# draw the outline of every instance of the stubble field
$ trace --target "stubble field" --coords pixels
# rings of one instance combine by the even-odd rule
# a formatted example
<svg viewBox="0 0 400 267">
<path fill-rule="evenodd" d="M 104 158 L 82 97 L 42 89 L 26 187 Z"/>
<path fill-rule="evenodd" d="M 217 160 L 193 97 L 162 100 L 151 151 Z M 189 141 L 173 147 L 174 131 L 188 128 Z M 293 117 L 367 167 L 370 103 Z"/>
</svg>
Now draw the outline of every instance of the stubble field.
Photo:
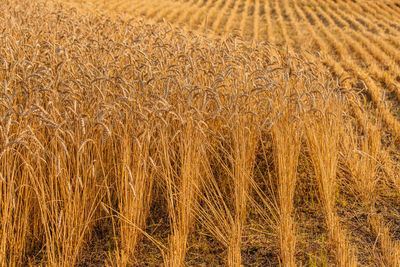
<svg viewBox="0 0 400 267">
<path fill-rule="evenodd" d="M 291 1 L 279 0 L 153 1 L 125 0 L 49 1 L 5 0 L 0 5 L 0 266 L 279 266 L 400 266 L 400 1 L 327 1 L 317 0 Z"/>
</svg>

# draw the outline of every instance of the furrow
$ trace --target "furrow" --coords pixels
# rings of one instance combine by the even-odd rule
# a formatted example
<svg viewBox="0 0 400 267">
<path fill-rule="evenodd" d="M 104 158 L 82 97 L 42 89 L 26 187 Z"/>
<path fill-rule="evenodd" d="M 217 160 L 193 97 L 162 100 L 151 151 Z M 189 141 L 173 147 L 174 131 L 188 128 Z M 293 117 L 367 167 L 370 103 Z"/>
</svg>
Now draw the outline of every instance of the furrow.
<svg viewBox="0 0 400 267">
<path fill-rule="evenodd" d="M 239 26 L 240 34 L 244 37 L 246 33 L 246 29 L 248 17 L 248 12 L 250 5 L 251 0 L 244 0 L 245 2 L 243 3 L 245 3 L 242 10 L 240 8 L 239 11 L 241 15 Z"/>
<path fill-rule="evenodd" d="M 253 18 L 253 38 L 256 42 L 257 41 L 259 40 L 260 22 L 261 17 L 260 14 L 260 0 L 255 0 Z"/>
<path fill-rule="evenodd" d="M 272 28 L 271 11 L 270 4 L 270 0 L 264 0 L 264 16 L 266 23 L 266 34 L 265 38 L 268 42 L 273 43 L 274 43 L 273 33 Z"/>
<path fill-rule="evenodd" d="M 120 8 L 121 11 L 126 13 L 134 15 L 141 14 L 136 11 L 140 9 L 144 6 L 149 4 L 146 3 L 146 1 L 138 0 L 134 0 L 136 1 L 125 1 L 125 2 Z"/>
<path fill-rule="evenodd" d="M 224 6 L 222 8 L 218 14 L 216 18 L 212 23 L 211 28 L 214 32 L 216 32 L 220 33 L 222 28 L 221 23 L 223 19 L 223 18 L 228 16 L 228 10 L 231 6 L 235 0 L 225 0 Z"/>
<path fill-rule="evenodd" d="M 158 14 L 163 10 L 169 7 L 170 3 L 170 1 L 166 0 L 168 1 L 159 2 L 153 1 L 151 5 L 145 5 L 143 8 L 143 9 L 138 10 L 139 12 L 148 18 L 154 19 L 152 18 L 158 17 Z"/>
<path fill-rule="evenodd" d="M 349 12 L 357 13 L 359 18 L 360 16 L 364 20 L 369 21 L 368 26 L 370 32 L 381 37 L 381 38 L 385 40 L 397 49 L 400 45 L 399 36 L 400 31 L 393 27 L 391 22 L 386 21 L 386 18 L 379 17 L 374 13 L 372 14 L 368 12 L 370 10 L 366 7 L 364 7 L 360 4 L 356 4 L 350 1 L 351 2 L 340 2 L 349 6 Z M 378 30 L 381 29 L 382 31 Z"/>
<path fill-rule="evenodd" d="M 377 8 L 373 8 L 374 1 L 368 1 L 368 5 L 362 1 L 359 2 L 358 1 L 356 6 L 355 3 L 348 3 L 350 4 L 355 8 L 357 8 L 357 10 L 362 10 L 359 15 L 370 15 L 377 19 L 378 27 L 381 23 L 382 24 L 398 33 L 400 33 L 400 28 L 395 26 L 392 22 L 393 21 L 388 20 L 387 16 L 384 13 L 383 15 L 381 11 L 378 6 Z"/>
<path fill-rule="evenodd" d="M 226 34 L 230 33 L 234 26 L 235 20 L 238 12 L 239 6 L 241 2 L 242 1 L 234 1 L 234 3 L 235 3 L 233 7 L 230 11 L 229 16 L 225 24 L 224 30 L 224 34 Z"/>
<path fill-rule="evenodd" d="M 156 21 L 160 21 L 164 20 L 168 21 L 168 17 L 174 10 L 179 9 L 182 4 L 181 2 L 174 1 L 170 1 L 170 2 L 167 7 L 164 8 L 159 12 L 157 14 L 154 18 Z"/>
<path fill-rule="evenodd" d="M 382 3 L 379 1 L 373 1 L 373 3 L 377 8 L 377 9 L 382 11 L 382 15 L 383 13 L 386 17 L 394 22 L 394 21 L 398 22 L 400 18 L 400 17 L 399 13 L 395 12 L 393 9 L 389 8 L 386 4 Z M 398 25 L 397 26 L 398 28 Z"/>
<path fill-rule="evenodd" d="M 376 82 L 371 78 L 369 73 L 360 67 L 355 61 L 351 60 L 351 56 L 338 42 L 335 38 L 325 27 L 321 26 L 321 27 L 329 42 L 333 45 L 337 47 L 337 49 L 341 50 L 345 52 L 345 56 L 343 57 L 341 62 L 349 69 L 350 73 L 357 77 L 365 82 L 371 99 L 376 106 L 379 114 L 383 119 L 389 128 L 393 131 L 394 135 L 398 138 L 400 133 L 400 125 L 398 121 L 387 107 L 384 100 L 385 94 L 381 91 L 380 86 L 376 85 Z"/>
<path fill-rule="evenodd" d="M 371 21 L 365 17 L 362 18 L 354 12 L 354 9 L 349 6 L 345 8 L 346 13 L 340 9 L 332 9 L 338 13 L 341 17 L 346 18 L 349 20 L 348 16 L 350 15 L 355 17 L 355 22 L 353 19 L 353 23 L 356 24 L 359 29 L 359 32 L 366 36 L 363 38 L 367 41 L 367 38 L 373 40 L 379 48 L 395 60 L 396 60 L 396 64 L 400 64 L 400 56 L 398 52 L 398 46 L 393 45 L 391 41 L 387 41 L 388 36 L 386 35 L 378 37 L 378 35 L 371 32 L 369 26 L 376 23 Z"/>
<path fill-rule="evenodd" d="M 176 23 L 178 24 L 186 22 L 189 24 L 189 22 L 200 7 L 202 4 L 204 0 L 194 0 L 190 2 L 192 3 L 191 4 L 186 11 L 177 18 Z"/>
<path fill-rule="evenodd" d="M 195 0 L 193 1 L 185 1 L 179 5 L 179 8 L 175 8 L 173 11 L 168 14 L 166 14 L 166 20 L 175 23 L 178 19 L 179 17 L 184 16 L 185 16 L 186 11 L 190 9 L 194 4 Z"/>
<path fill-rule="evenodd" d="M 150 11 L 153 6 L 154 8 L 154 1 L 150 1 L 148 2 L 140 0 L 136 2 L 141 2 L 136 6 L 132 6 L 128 8 L 127 9 L 128 12 L 132 12 L 133 14 L 142 15 L 140 16 L 145 16 L 149 9 Z M 150 6 L 151 8 L 148 7 Z"/>
<path fill-rule="evenodd" d="M 120 1 L 118 1 L 112 2 L 112 3 L 104 1 L 98 1 L 94 2 L 94 0 L 92 3 L 96 4 L 100 10 L 106 10 L 117 11 L 117 9 L 121 4 L 121 3 L 125 1 L 118 0 Z"/>
<path fill-rule="evenodd" d="M 284 25 L 284 20 L 282 15 L 282 11 L 280 7 L 280 0 L 275 0 L 274 5 L 275 3 L 274 7 L 277 15 L 277 21 L 278 27 L 275 27 L 275 30 L 277 30 L 280 37 L 278 40 L 280 40 L 276 45 L 283 47 L 291 47 L 291 40 L 288 35 L 286 27 Z"/>
<path fill-rule="evenodd" d="M 354 20 L 351 22 L 357 27 L 357 31 L 350 27 L 348 20 L 352 20 L 349 18 L 345 20 L 337 16 L 336 19 L 347 25 L 352 36 L 346 36 L 347 43 L 352 43 L 352 47 L 354 47 L 367 65 L 368 71 L 375 76 L 377 81 L 381 83 L 386 87 L 393 85 L 392 89 L 396 95 L 397 98 L 400 102 L 400 93 L 398 80 L 397 82 L 395 77 L 400 77 L 400 70 L 396 61 L 396 60 L 400 61 L 399 55 L 390 49 L 382 40 L 364 31 L 361 24 Z M 347 15 L 339 10 L 334 10 L 342 17 Z M 330 17 L 334 17 L 335 15 L 326 10 L 326 12 Z M 361 48 L 359 44 L 364 45 Z M 325 12 L 321 9 L 321 13 Z M 369 36 L 369 39 L 365 38 Z M 389 55 L 385 53 L 389 52 Z"/>
<path fill-rule="evenodd" d="M 340 41 L 329 32 L 324 25 L 313 12 L 310 8 L 306 7 L 305 6 L 304 10 L 309 10 L 310 15 L 317 25 L 321 30 L 327 40 L 338 53 L 340 61 L 344 67 L 346 69 L 353 75 L 361 80 L 365 82 L 369 95 L 371 99 L 376 106 L 379 114 L 393 133 L 398 139 L 400 136 L 400 124 L 387 107 L 382 99 L 384 95 L 380 88 L 376 85 L 375 81 L 373 81 L 368 72 L 364 71 L 357 63 L 353 61 L 347 51 L 340 43 Z"/>
<path fill-rule="evenodd" d="M 388 7 L 392 9 L 398 11 L 396 12 L 400 12 L 400 4 L 399 2 L 393 3 L 394 2 L 390 3 L 387 3 Z"/>
<path fill-rule="evenodd" d="M 298 23 L 293 12 L 293 2 L 285 1 L 279 1 L 284 5 L 280 7 L 281 11 L 284 12 L 284 20 L 283 22 L 286 28 L 286 33 L 290 36 L 289 41 L 289 47 L 299 53 L 300 49 L 298 38 L 299 40 L 298 31 L 294 29 L 297 28 L 296 25 Z"/>
<path fill-rule="evenodd" d="M 208 15 L 207 23 L 205 23 L 201 30 L 206 33 L 208 28 L 213 29 L 212 26 L 212 25 L 216 18 L 218 13 L 220 13 L 227 1 L 228 0 L 216 0 L 216 1 L 212 8 L 211 8 L 207 11 Z"/>
<path fill-rule="evenodd" d="M 203 6 L 198 9 L 196 13 L 195 12 L 189 22 L 189 26 L 190 26 L 194 29 L 199 29 L 204 26 L 205 23 L 206 25 L 208 18 L 208 10 L 215 4 L 216 0 L 208 0 Z"/>
</svg>

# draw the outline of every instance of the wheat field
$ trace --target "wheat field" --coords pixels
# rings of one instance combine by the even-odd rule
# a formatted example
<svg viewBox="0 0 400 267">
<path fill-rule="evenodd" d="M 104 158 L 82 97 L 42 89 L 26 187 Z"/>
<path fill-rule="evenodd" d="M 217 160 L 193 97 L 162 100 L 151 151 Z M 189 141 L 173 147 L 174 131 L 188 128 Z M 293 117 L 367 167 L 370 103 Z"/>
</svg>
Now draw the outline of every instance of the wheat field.
<svg viewBox="0 0 400 267">
<path fill-rule="evenodd" d="M 328 1 L 318 0 L 248 0 L 242 1 L 216 0 L 212 1 L 200 0 L 187 1 L 155 0 L 119 0 L 115 1 L 99 0 L 88 0 L 92 9 L 120 14 L 122 12 L 129 16 L 143 16 L 150 21 L 157 22 L 166 21 L 214 37 L 223 36 L 227 34 L 238 33 L 246 40 L 265 41 L 295 52 L 305 51 L 313 56 L 323 54 L 323 63 L 329 70 L 338 75 L 345 73 L 362 81 L 357 87 L 366 88 L 374 104 L 384 118 L 391 130 L 400 134 L 400 126 L 397 120 L 400 114 L 398 103 L 400 99 L 400 55 L 398 49 L 400 45 L 400 2 L 393 0 L 369 1 L 332 0 Z"/>
<path fill-rule="evenodd" d="M 0 266 L 347 266 L 400 266 L 400 79 L 399 64 L 400 2 L 396 1 L 272 0 L 220 1 L 59 0 L 3 0 L 0 6 Z"/>
</svg>

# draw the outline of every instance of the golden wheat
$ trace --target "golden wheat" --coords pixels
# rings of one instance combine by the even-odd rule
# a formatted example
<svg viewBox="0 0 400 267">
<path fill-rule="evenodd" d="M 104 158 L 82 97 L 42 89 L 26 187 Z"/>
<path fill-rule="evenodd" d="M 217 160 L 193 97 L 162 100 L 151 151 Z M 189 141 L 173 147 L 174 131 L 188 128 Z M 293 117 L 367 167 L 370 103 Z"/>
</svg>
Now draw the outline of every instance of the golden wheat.
<svg viewBox="0 0 400 267">
<path fill-rule="evenodd" d="M 121 266 L 250 265 L 261 266 L 334 265 L 399 266 L 400 250 L 398 234 L 400 178 L 399 70 L 398 39 L 400 18 L 398 2 L 392 1 L 375 2 L 250 0 L 242 1 L 146 1 L 70 0 L 62 4 L 56 1 L 5 0 L 0 3 L 0 262 L 3 266 L 75 266 L 98 265 Z M 182 23 L 187 29 L 174 28 L 174 23 Z M 186 29 L 206 34 L 201 36 Z"/>
</svg>

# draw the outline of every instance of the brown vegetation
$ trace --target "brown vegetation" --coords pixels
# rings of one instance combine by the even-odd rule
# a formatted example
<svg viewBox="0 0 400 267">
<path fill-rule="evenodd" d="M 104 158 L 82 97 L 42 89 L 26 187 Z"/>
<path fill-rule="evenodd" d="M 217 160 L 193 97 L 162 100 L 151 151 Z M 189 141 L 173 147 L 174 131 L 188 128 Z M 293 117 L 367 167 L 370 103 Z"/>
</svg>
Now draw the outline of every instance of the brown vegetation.
<svg viewBox="0 0 400 267">
<path fill-rule="evenodd" d="M 95 4 L 80 3 L 78 9 L 51 1 L 4 0 L 0 5 L 0 266 L 44 265 L 49 266 L 156 266 L 215 265 L 290 266 L 302 265 L 377 266 L 398 266 L 400 257 L 399 233 L 400 213 L 400 169 L 398 105 L 398 40 L 392 36 L 400 32 L 395 23 L 400 19 L 393 1 L 355 3 L 343 1 L 188 1 L 184 3 L 172 1 L 88 1 Z M 248 42 L 235 35 L 213 38 L 174 28 L 166 23 L 150 24 L 130 16 L 114 17 L 103 15 L 94 5 L 127 14 L 134 10 L 159 19 L 165 17 L 214 34 L 231 33 L 236 26 L 244 37 L 270 41 L 285 49 L 263 42 Z M 302 57 L 288 51 L 309 49 Z M 376 12 L 368 12 L 371 4 Z"/>
</svg>

